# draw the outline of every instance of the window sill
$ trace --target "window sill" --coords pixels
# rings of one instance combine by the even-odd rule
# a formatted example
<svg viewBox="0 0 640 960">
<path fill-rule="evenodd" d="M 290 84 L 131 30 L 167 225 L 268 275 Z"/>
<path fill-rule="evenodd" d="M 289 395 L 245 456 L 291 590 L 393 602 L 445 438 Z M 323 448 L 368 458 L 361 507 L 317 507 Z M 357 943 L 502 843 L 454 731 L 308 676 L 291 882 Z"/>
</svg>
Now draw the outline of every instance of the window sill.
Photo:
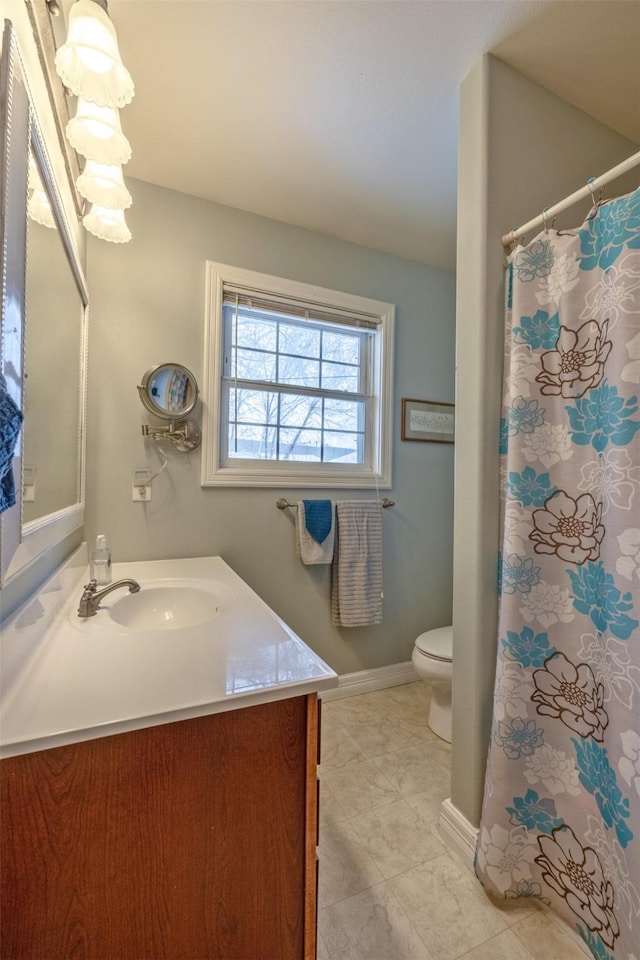
<svg viewBox="0 0 640 960">
<path fill-rule="evenodd" d="M 276 467 L 272 470 L 254 471 L 243 469 L 221 467 L 211 474 L 201 478 L 201 487 L 227 486 L 242 487 L 316 488 L 355 489 L 390 489 L 392 485 L 390 476 L 378 476 L 363 472 L 331 471 L 320 477 L 316 467 L 312 474 L 308 471 L 291 472 L 281 470 Z"/>
</svg>

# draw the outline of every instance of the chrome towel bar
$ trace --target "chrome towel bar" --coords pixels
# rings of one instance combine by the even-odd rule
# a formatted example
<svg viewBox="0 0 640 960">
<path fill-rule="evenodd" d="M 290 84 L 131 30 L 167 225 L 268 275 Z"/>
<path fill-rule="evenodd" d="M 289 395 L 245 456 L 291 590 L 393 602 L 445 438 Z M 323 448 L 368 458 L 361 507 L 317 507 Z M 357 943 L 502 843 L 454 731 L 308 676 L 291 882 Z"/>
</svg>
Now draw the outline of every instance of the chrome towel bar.
<svg viewBox="0 0 640 960">
<path fill-rule="evenodd" d="M 276 501 L 276 505 L 279 510 L 283 510 L 287 508 L 294 507 L 297 505 L 290 502 L 284 498 L 280 498 Z M 386 508 L 395 506 L 395 501 L 391 500 L 387 498 L 385 498 L 380 501 L 382 508 Z"/>
</svg>

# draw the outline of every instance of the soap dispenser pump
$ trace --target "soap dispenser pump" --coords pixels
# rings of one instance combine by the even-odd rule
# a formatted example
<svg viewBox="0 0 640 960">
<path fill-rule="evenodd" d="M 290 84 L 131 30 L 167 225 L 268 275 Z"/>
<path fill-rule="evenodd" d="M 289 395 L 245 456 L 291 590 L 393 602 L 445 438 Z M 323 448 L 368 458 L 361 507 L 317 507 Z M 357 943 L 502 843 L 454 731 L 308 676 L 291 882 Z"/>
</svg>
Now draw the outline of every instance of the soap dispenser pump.
<svg viewBox="0 0 640 960">
<path fill-rule="evenodd" d="M 95 547 L 91 552 L 90 561 L 90 578 L 96 580 L 98 587 L 108 585 L 111 581 L 111 556 L 105 535 L 97 535 Z"/>
</svg>

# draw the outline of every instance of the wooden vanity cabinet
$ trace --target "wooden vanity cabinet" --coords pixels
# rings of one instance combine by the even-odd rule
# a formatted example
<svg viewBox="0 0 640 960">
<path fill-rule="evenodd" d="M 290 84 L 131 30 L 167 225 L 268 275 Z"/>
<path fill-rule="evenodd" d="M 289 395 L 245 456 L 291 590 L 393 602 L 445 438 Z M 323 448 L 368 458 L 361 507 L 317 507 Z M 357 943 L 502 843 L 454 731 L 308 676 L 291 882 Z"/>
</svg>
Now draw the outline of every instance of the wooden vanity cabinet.
<svg viewBox="0 0 640 960">
<path fill-rule="evenodd" d="M 3 960 L 262 960 L 314 960 L 316 948 L 316 769 L 318 734 L 318 705 L 316 693 L 154 727 L 2 760 L 1 859 L 2 904 L 0 940 Z"/>
</svg>

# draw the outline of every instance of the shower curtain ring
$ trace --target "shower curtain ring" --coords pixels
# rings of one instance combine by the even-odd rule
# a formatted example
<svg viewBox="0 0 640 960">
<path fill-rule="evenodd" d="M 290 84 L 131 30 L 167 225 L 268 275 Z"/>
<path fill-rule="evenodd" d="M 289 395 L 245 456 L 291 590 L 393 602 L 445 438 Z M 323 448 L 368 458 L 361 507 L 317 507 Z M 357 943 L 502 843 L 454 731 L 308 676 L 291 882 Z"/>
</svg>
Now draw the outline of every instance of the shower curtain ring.
<svg viewBox="0 0 640 960">
<path fill-rule="evenodd" d="M 600 188 L 598 198 L 596 199 L 592 185 L 595 181 L 596 178 L 592 177 L 587 180 L 587 183 L 592 200 L 594 206 L 600 202 L 602 198 L 602 185 Z"/>
<path fill-rule="evenodd" d="M 557 217 L 558 216 L 554 216 L 552 220 L 550 226 L 547 220 L 547 213 L 550 208 L 548 206 L 543 208 L 542 214 L 542 218 L 545 232 L 548 234 L 550 229 L 553 230 Z"/>
</svg>

